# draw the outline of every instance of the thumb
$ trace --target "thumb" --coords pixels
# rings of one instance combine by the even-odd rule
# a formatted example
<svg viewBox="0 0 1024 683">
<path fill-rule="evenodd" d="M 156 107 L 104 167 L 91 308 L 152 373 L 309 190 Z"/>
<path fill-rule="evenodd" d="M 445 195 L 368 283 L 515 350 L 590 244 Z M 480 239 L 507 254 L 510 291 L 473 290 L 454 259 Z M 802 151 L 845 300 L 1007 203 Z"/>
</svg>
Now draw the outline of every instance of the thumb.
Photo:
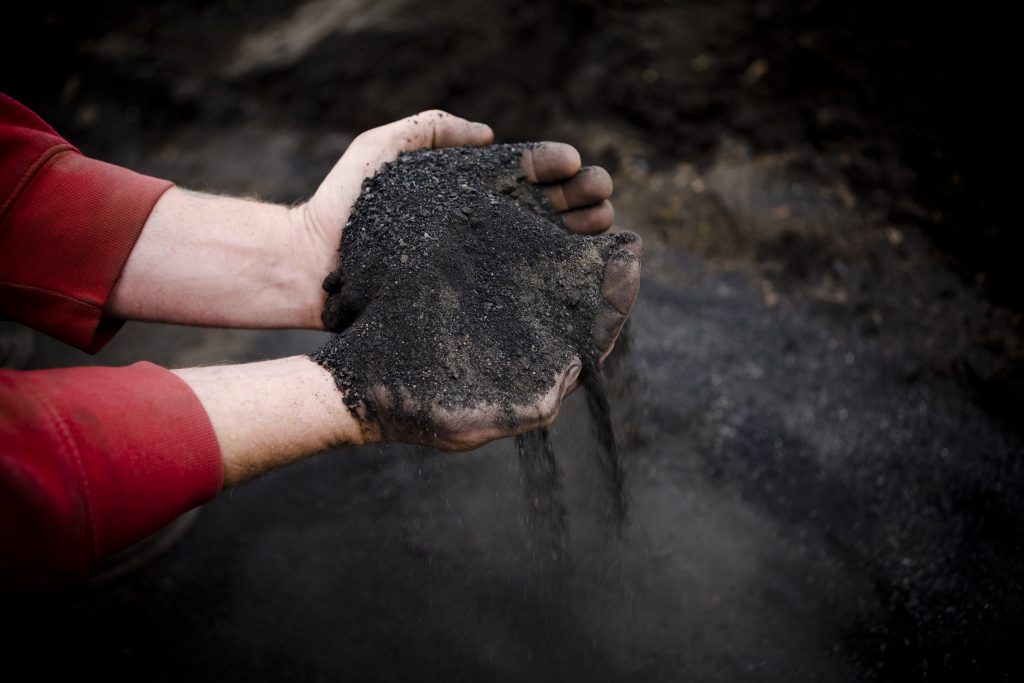
<svg viewBox="0 0 1024 683">
<path fill-rule="evenodd" d="M 470 121 L 440 110 L 428 110 L 370 131 L 370 135 L 377 134 L 390 140 L 388 146 L 395 154 L 427 148 L 436 148 L 465 145 L 480 146 L 492 143 L 495 136 L 491 128 L 485 124 Z"/>
</svg>

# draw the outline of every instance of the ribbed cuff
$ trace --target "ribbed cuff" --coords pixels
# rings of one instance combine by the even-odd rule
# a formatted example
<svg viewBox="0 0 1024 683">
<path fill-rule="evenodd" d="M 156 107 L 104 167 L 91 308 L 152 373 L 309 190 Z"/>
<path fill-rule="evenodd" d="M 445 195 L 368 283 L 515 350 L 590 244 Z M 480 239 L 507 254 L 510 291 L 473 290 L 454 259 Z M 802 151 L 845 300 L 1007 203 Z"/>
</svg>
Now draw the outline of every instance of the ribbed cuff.
<svg viewBox="0 0 1024 683">
<path fill-rule="evenodd" d="M 0 311 L 15 311 L 14 319 L 91 353 L 98 351 L 116 332 L 124 322 L 104 315 L 105 304 L 156 202 L 172 183 L 89 158 L 65 149 L 43 164 L 19 194 L 0 227 L 0 252 L 6 256 L 0 267 Z"/>
<path fill-rule="evenodd" d="M 150 363 L 142 362 L 123 368 L 86 367 L 27 373 L 41 380 L 37 385 L 68 436 L 69 456 L 81 461 L 81 487 L 90 526 L 90 563 L 93 567 L 105 556 L 155 532 L 182 513 L 215 497 L 222 487 L 223 471 L 219 447 L 209 418 L 191 388 L 173 373 Z"/>
</svg>

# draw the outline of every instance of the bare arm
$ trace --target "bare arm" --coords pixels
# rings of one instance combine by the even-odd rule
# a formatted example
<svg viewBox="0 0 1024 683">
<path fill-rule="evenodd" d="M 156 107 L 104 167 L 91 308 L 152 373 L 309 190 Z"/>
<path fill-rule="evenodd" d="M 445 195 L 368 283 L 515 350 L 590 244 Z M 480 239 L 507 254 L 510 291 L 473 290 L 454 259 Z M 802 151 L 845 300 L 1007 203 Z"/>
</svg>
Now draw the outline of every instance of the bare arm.
<svg viewBox="0 0 1024 683">
<path fill-rule="evenodd" d="M 319 314 L 324 301 L 320 283 L 326 273 L 314 272 L 302 257 L 308 252 L 301 211 L 274 204 L 204 194 L 172 188 L 161 197 L 147 221 L 108 302 L 107 311 L 114 316 L 129 319 L 225 327 L 271 328 L 321 328 Z M 329 249 L 325 258 L 335 255 Z"/>
<path fill-rule="evenodd" d="M 228 327 L 280 328 L 291 327 L 322 329 L 320 315 L 326 295 L 320 283 L 336 267 L 341 234 L 365 178 L 404 151 L 428 147 L 490 143 L 493 135 L 488 127 L 435 111 L 427 112 L 364 133 L 357 138 L 308 202 L 293 208 L 247 200 L 199 194 L 175 188 L 167 191 L 154 208 L 108 302 L 107 312 L 121 318 Z M 380 440 L 380 430 L 349 412 L 330 374 L 307 358 L 299 356 L 265 362 L 174 371 L 194 390 L 210 417 L 223 457 L 227 487 L 317 452 L 339 445 L 357 445 Z M 546 143 L 524 153 L 523 165 L 528 179 L 543 185 L 554 210 L 562 212 L 567 226 L 575 232 L 590 234 L 608 229 L 612 222 L 610 177 L 600 168 L 581 169 L 578 152 L 567 145 Z M 448 416 L 456 438 L 437 445 L 465 447 L 551 422 L 564 393 L 573 387 L 579 368 L 571 367 L 554 381 L 550 392 L 527 410 L 517 427 L 487 419 L 489 414 Z M 629 304 L 636 291 L 636 275 L 611 278 L 624 284 Z M 609 348 L 621 323 L 619 319 L 599 348 Z"/>
<path fill-rule="evenodd" d="M 344 445 L 364 445 L 365 441 L 359 425 L 345 406 L 329 373 L 302 355 L 273 360 L 246 364 L 185 369 L 173 371 L 195 391 L 210 419 L 219 445 L 224 466 L 224 486 L 229 487 L 328 448 Z"/>
<path fill-rule="evenodd" d="M 107 313 L 119 318 L 226 327 L 322 329 L 320 314 L 326 296 L 320 283 L 335 268 L 341 234 L 364 180 L 404 151 L 433 147 L 489 144 L 494 137 L 490 127 L 432 110 L 366 132 L 357 137 L 308 202 L 294 208 L 248 200 L 209 195 L 172 188 L 161 197 L 147 221 L 108 302 Z"/>
<path fill-rule="evenodd" d="M 448 146 L 489 144 L 493 139 L 491 128 L 438 111 L 428 111 L 366 132 L 357 137 L 308 202 L 292 208 L 256 201 L 203 194 L 177 188 L 170 188 L 156 204 L 108 300 L 106 312 L 118 318 L 225 327 L 322 329 L 320 314 L 326 297 L 320 283 L 336 266 L 341 235 L 365 179 L 404 151 Z M 608 229 L 612 224 L 611 179 L 601 168 L 580 168 L 579 154 L 567 144 L 547 143 L 526 152 L 522 163 L 529 179 L 542 184 L 553 209 L 562 213 L 569 230 L 588 235 Z"/>
</svg>

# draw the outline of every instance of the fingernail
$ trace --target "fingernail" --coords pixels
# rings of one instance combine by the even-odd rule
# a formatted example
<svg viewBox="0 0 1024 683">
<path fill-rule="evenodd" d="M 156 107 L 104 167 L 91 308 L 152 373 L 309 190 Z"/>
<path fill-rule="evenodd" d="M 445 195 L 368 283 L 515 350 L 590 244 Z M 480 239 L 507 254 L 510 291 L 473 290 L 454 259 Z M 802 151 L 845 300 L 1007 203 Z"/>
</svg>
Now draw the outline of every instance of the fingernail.
<svg viewBox="0 0 1024 683">
<path fill-rule="evenodd" d="M 472 131 L 474 135 L 477 135 L 482 137 L 494 134 L 490 126 L 486 124 L 478 122 L 472 122 Z"/>
<path fill-rule="evenodd" d="M 576 362 L 569 370 L 563 378 L 561 389 L 561 394 L 563 399 L 567 396 L 572 386 L 578 379 L 583 366 Z"/>
</svg>

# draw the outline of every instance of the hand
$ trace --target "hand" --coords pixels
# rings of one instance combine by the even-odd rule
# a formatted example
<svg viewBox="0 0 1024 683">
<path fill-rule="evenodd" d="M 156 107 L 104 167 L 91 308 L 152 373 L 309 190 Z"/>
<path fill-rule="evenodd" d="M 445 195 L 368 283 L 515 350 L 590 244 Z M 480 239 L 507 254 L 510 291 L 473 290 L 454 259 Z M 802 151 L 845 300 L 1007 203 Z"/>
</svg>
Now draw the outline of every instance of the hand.
<svg viewBox="0 0 1024 683">
<path fill-rule="evenodd" d="M 490 440 L 548 425 L 557 415 L 562 399 L 577 387 L 583 363 L 581 358 L 573 356 L 549 379 L 547 391 L 520 406 L 477 405 L 469 409 L 447 409 L 428 399 L 417 400 L 400 388 L 395 391 L 372 385 L 349 402 L 361 424 L 364 441 L 396 441 L 420 443 L 450 450 L 468 450 Z M 561 213 L 567 227 L 576 233 L 595 234 L 609 229 L 614 216 L 609 200 L 613 183 L 606 172 L 598 168 L 581 169 L 580 155 L 570 146 L 558 143 L 546 143 L 529 147 L 523 152 L 522 165 L 526 181 L 540 184 L 551 209 Z M 326 244 L 340 244 L 343 225 L 347 221 L 364 179 L 387 160 L 395 158 L 411 139 L 405 132 L 411 125 L 421 131 L 421 124 L 410 124 L 411 119 L 373 131 L 375 144 L 366 150 L 372 160 L 358 163 L 364 153 L 357 140 L 303 211 L 323 246 L 314 251 L 319 254 L 336 253 L 336 246 L 329 253 Z M 613 237 L 615 248 L 606 253 L 604 275 L 600 285 L 604 303 L 592 323 L 593 358 L 603 360 L 610 352 L 635 298 L 639 283 L 641 243 L 638 236 L 628 233 Z M 344 276 L 331 278 L 330 294 L 339 308 L 358 316 L 375 292 L 360 278 L 353 280 Z M 440 137 L 463 141 L 470 138 L 475 124 L 438 114 L 437 119 L 457 131 Z M 322 206 L 345 218 L 331 219 L 332 231 L 323 230 L 325 221 L 311 217 L 323 214 L 316 210 Z M 354 175 L 359 182 L 331 181 L 343 174 Z M 332 262 L 319 268 L 336 268 L 344 275 L 346 264 L 337 265 L 332 257 Z M 423 137 L 435 142 L 439 134 L 433 132 Z M 344 314 L 333 324 L 345 326 Z M 392 151 L 388 154 L 380 153 L 381 146 Z"/>
<path fill-rule="evenodd" d="M 354 410 L 354 416 L 360 424 L 362 442 L 396 442 L 415 443 L 451 451 L 462 451 L 474 449 L 490 441 L 548 426 L 557 416 L 563 399 L 578 387 L 583 364 L 580 356 L 573 356 L 562 369 L 551 377 L 548 390 L 528 404 L 508 407 L 494 404 L 481 404 L 467 409 L 448 409 L 435 405 L 421 405 L 406 392 L 399 398 L 382 386 L 371 387 L 366 401 L 373 405 L 369 411 L 365 402 Z M 610 353 L 638 292 L 640 271 L 641 240 L 635 233 L 627 232 L 616 236 L 617 244 L 607 259 L 601 289 L 605 304 L 595 318 L 592 337 L 596 357 L 601 361 Z"/>
<path fill-rule="evenodd" d="M 321 314 L 326 296 L 320 284 L 335 267 L 342 231 L 365 179 L 402 152 L 428 147 L 489 144 L 494 136 L 489 127 L 433 110 L 358 135 L 310 201 L 293 208 L 249 200 L 198 193 L 173 187 L 160 198 L 150 215 L 107 302 L 105 312 L 116 318 L 223 327 L 322 329 Z M 553 209 L 563 213 L 568 229 L 583 233 L 601 232 L 611 226 L 614 214 L 610 203 L 611 179 L 601 168 L 581 168 L 578 152 L 568 145 L 547 142 L 524 155 L 523 166 L 529 179 L 542 184 Z"/>
<path fill-rule="evenodd" d="M 310 305 L 315 309 L 310 317 L 317 328 L 326 295 L 319 285 L 337 265 L 337 255 L 342 233 L 365 179 L 373 176 L 382 165 L 397 158 L 400 153 L 419 149 L 466 145 L 481 146 L 493 142 L 493 132 L 487 125 L 468 121 L 441 111 L 431 110 L 364 132 L 355 139 L 309 201 L 292 209 L 299 267 L 312 284 L 310 288 L 319 297 Z M 527 180 L 541 184 L 552 209 L 561 213 L 568 230 L 583 234 L 595 234 L 609 230 L 615 215 L 609 199 L 612 192 L 612 181 L 607 172 L 599 167 L 581 168 L 580 154 L 572 147 L 562 143 L 543 143 L 523 153 L 523 167 Z"/>
<path fill-rule="evenodd" d="M 107 313 L 122 318 L 232 327 L 319 327 L 324 298 L 321 281 L 335 267 L 342 231 L 364 179 L 401 152 L 434 146 L 491 143 L 491 129 L 441 112 L 427 112 L 362 134 L 352 144 L 310 201 L 292 209 L 246 200 L 197 194 L 172 187 L 157 203 L 107 304 Z M 458 414 L 437 409 L 430 410 L 434 431 L 429 435 L 409 429 L 409 405 L 392 406 L 389 418 L 373 425 L 350 414 L 339 397 L 330 374 L 302 356 L 259 363 L 176 371 L 192 386 L 210 415 L 225 463 L 225 485 L 231 485 L 329 447 L 389 438 L 430 443 L 444 449 L 469 449 L 490 440 L 550 424 L 564 397 L 577 386 L 582 364 L 576 357 L 551 379 L 550 389 L 533 404 L 516 410 L 511 422 L 491 405 Z M 570 145 L 545 143 L 524 152 L 523 167 L 527 180 L 541 184 L 552 209 L 561 213 L 569 230 L 585 234 L 601 233 L 612 227 L 611 178 L 601 168 L 581 168 L 580 156 Z M 594 321 L 593 340 L 600 359 L 610 352 L 635 297 L 639 281 L 639 238 L 625 240 L 608 259 L 601 290 L 607 304 Z"/>
</svg>

